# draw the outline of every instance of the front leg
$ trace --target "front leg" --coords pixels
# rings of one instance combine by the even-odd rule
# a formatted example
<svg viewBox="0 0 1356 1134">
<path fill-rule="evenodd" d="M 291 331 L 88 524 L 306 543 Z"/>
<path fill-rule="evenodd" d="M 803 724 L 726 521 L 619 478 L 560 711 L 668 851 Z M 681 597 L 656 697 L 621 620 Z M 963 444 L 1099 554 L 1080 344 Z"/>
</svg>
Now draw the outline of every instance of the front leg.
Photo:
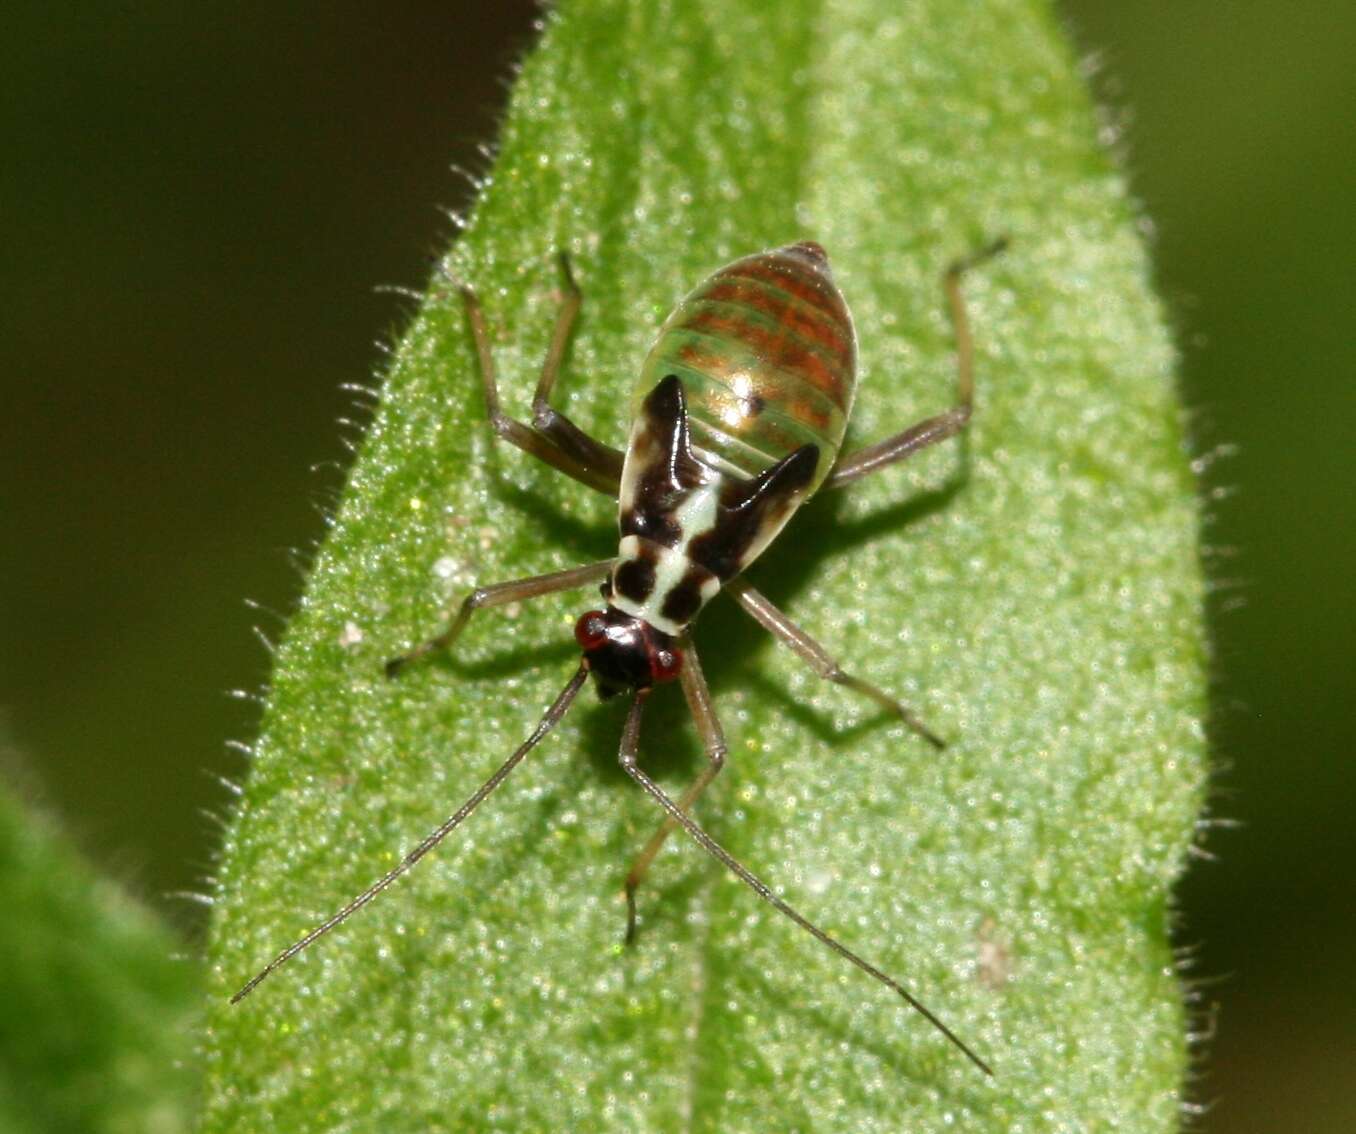
<svg viewBox="0 0 1356 1134">
<path fill-rule="evenodd" d="M 898 995 L 910 1007 L 921 1015 L 978 1068 L 988 1076 L 993 1076 L 992 1068 L 968 1046 L 932 1011 L 903 985 L 812 922 L 779 896 L 770 886 L 739 861 L 705 831 L 701 826 L 659 787 L 639 765 L 638 756 L 641 716 L 649 690 L 637 690 L 624 726 L 619 755 L 621 767 L 667 814 L 669 821 L 681 828 L 705 851 L 724 866 L 761 899 L 829 949 Z"/>
<path fill-rule="evenodd" d="M 957 358 L 956 403 L 948 410 L 914 425 L 894 436 L 842 458 L 822 486 L 827 489 L 842 487 L 960 433 L 969 422 L 973 408 L 973 344 L 960 283 L 964 273 L 1003 251 L 1007 246 L 1007 238 L 1001 238 L 985 248 L 952 264 L 944 275 L 944 286 L 950 308 L 956 340 Z"/>
<path fill-rule="evenodd" d="M 724 766 L 728 749 L 694 645 L 688 640 L 683 643 L 684 663 L 680 676 L 685 697 L 703 743 L 708 762 L 707 766 L 678 801 L 678 808 L 686 814 Z M 671 817 L 667 817 L 634 861 L 625 881 L 627 909 L 626 945 L 633 944 L 636 936 L 637 914 L 635 895 L 653 860 L 677 824 Z"/>
</svg>

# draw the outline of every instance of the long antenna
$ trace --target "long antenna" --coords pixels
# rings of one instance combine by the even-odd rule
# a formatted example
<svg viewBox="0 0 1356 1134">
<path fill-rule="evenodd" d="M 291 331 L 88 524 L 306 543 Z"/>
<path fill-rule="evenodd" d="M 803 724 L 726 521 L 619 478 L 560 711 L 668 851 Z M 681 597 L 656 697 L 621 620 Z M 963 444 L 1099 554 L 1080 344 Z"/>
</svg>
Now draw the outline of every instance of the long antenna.
<svg viewBox="0 0 1356 1134">
<path fill-rule="evenodd" d="M 238 1003 L 274 971 L 371 901 L 433 849 L 465 820 L 490 793 L 501 784 L 524 757 L 564 716 L 586 680 L 588 673 L 588 665 L 582 664 L 548 709 L 533 733 L 475 793 L 451 816 L 403 859 L 398 865 L 328 919 L 276 956 L 272 961 L 231 997 L 231 1004 Z"/>
<path fill-rule="evenodd" d="M 702 848 L 719 861 L 763 899 L 823 944 L 896 993 L 913 1009 L 928 1021 L 986 1075 L 993 1076 L 993 1069 L 973 1051 L 936 1015 L 899 983 L 815 925 L 775 894 L 772 889 L 722 847 L 677 805 L 637 764 L 641 716 L 649 689 L 638 690 L 627 715 L 621 746 L 620 759 L 623 769 L 669 813 Z"/>
</svg>

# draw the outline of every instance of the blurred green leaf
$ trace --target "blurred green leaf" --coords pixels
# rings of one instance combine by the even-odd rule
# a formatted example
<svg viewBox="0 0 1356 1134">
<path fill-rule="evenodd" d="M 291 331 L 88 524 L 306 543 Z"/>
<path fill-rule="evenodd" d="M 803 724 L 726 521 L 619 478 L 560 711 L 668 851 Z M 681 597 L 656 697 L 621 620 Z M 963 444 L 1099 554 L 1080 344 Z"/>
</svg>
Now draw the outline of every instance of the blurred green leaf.
<svg viewBox="0 0 1356 1134">
<path fill-rule="evenodd" d="M 419 871 L 233 1008 L 225 998 L 271 955 L 361 889 L 466 798 L 528 732 L 575 665 L 569 628 L 589 593 L 479 616 L 457 653 L 386 683 L 381 660 L 434 632 L 469 586 L 598 560 L 615 547 L 614 504 L 491 439 L 460 302 L 438 279 L 395 354 L 378 412 L 277 661 L 256 767 L 225 849 L 213 942 L 206 1130 L 1045 1130 L 1106 1127 L 1176 1128 L 1186 1059 L 1183 1008 L 1167 939 L 1167 898 L 1192 834 L 1203 778 L 1203 659 L 1195 502 L 1171 376 L 1174 359 L 1122 179 L 1103 152 L 1073 57 L 1044 3 L 655 3 L 563 4 L 517 83 L 490 184 L 450 262 L 484 297 L 509 411 L 524 415 L 558 298 L 553 252 L 570 249 L 587 298 L 561 389 L 569 414 L 601 438 L 621 445 L 631 380 L 663 315 L 701 276 L 740 254 L 810 236 L 827 246 L 858 325 L 864 373 L 849 446 L 875 440 L 947 404 L 955 366 L 939 276 L 948 259 L 1007 232 L 1014 250 L 967 281 L 978 351 L 979 409 L 972 435 L 843 494 L 812 500 L 753 579 L 855 670 L 910 699 L 954 743 L 940 756 L 838 689 L 822 686 L 723 599 L 705 614 L 696 636 L 732 743 L 731 764 L 699 808 L 710 831 L 815 919 L 908 983 L 997 1066 L 986 1081 L 917 1016 L 771 912 L 684 840 L 672 840 L 643 893 L 639 947 L 622 951 L 621 876 L 660 817 L 615 766 L 620 708 L 583 704 L 477 815 Z M 676 692 L 651 707 L 642 759 L 675 791 L 700 767 L 700 753 Z"/>
<path fill-rule="evenodd" d="M 192 1080 L 186 1069 L 193 1051 L 187 1023 L 199 988 L 199 968 L 174 954 L 182 945 L 114 885 L 97 877 L 65 842 L 0 786 L 0 1043 L 0 1131 L 4 1134 L 176 1134 L 189 1128 Z"/>
</svg>

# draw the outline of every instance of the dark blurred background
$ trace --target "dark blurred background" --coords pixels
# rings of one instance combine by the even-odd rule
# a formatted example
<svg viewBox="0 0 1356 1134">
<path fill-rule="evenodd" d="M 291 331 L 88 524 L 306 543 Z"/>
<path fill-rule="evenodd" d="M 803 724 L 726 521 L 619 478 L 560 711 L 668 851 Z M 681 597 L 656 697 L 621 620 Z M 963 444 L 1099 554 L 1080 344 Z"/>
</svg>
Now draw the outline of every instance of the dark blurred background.
<svg viewBox="0 0 1356 1134">
<path fill-rule="evenodd" d="M 208 873 L 224 791 L 213 779 L 244 770 L 224 742 L 251 737 L 258 707 L 225 691 L 260 687 L 269 659 L 250 628 L 275 636 L 301 585 L 296 562 L 323 532 L 321 511 L 341 483 L 351 399 L 340 386 L 369 379 L 408 304 L 375 284 L 420 285 L 452 229 L 437 208 L 466 205 L 471 189 L 448 165 L 483 168 L 474 145 L 492 137 L 513 60 L 533 42 L 534 4 L 498 3 L 36 6 L 9 15 L 0 73 L 0 275 L 3 279 L 0 433 L 0 744 L 19 753 L 4 769 L 60 816 L 81 846 L 190 935 L 200 929 L 203 910 L 176 897 Z M 1201 455 L 1220 454 L 1205 474 L 1217 687 L 1213 732 L 1219 769 L 1213 811 L 1243 826 L 1210 834 L 1217 861 L 1195 863 L 1181 892 L 1181 943 L 1195 946 L 1202 1028 L 1218 1019 L 1197 1090 L 1209 1132 L 1356 1130 L 1356 1018 L 1353 785 L 1347 738 L 1354 714 L 1356 389 L 1356 10 L 1316 0 L 1201 5 L 1162 0 L 1076 1 L 1061 5 L 1082 52 L 1102 59 L 1095 82 L 1152 228 L 1159 278 L 1184 354 L 1184 389 Z"/>
</svg>

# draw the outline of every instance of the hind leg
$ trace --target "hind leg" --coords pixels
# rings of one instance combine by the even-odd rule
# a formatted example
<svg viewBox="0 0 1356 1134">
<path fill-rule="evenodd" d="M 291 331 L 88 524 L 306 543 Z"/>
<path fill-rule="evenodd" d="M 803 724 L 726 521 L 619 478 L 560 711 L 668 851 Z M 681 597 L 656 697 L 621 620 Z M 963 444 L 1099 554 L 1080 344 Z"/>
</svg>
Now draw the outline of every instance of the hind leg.
<svg viewBox="0 0 1356 1134">
<path fill-rule="evenodd" d="M 953 263 L 945 273 L 944 284 L 956 337 L 957 363 L 956 403 L 949 409 L 914 425 L 894 436 L 842 458 L 823 485 L 827 489 L 842 487 L 960 433 L 969 422 L 973 408 L 973 344 L 960 283 L 965 273 L 1001 252 L 1008 245 L 1004 237 L 976 253 Z"/>
<path fill-rule="evenodd" d="M 569 289 L 561 306 L 534 400 L 535 427 L 508 416 L 501 408 L 495 367 L 482 307 L 474 290 L 468 284 L 459 285 L 476 347 L 488 416 L 499 437 L 569 476 L 605 494 L 616 497 L 620 481 L 622 453 L 593 439 L 562 415 L 551 409 L 548 402 L 580 302 L 580 293 L 569 271 L 568 262 L 562 259 Z"/>
</svg>

